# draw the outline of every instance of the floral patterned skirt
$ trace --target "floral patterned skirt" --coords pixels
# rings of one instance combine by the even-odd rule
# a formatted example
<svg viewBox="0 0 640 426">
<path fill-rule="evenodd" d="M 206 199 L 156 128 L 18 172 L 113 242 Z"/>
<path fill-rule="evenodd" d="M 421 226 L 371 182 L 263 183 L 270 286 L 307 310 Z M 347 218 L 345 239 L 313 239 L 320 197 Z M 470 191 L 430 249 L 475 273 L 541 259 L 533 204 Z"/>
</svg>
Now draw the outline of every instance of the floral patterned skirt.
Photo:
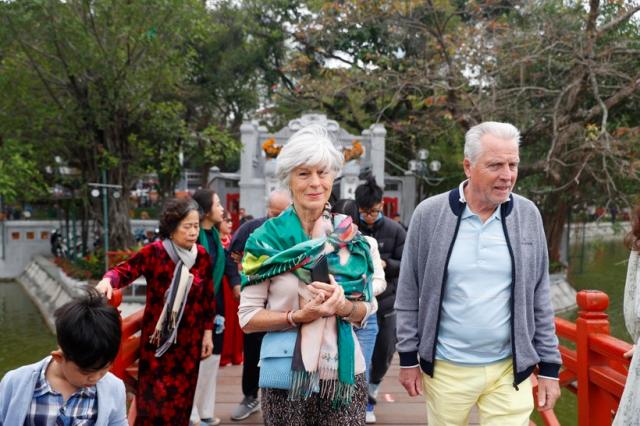
<svg viewBox="0 0 640 426">
<path fill-rule="evenodd" d="M 360 374 L 355 377 L 356 391 L 351 404 L 338 408 L 334 408 L 330 399 L 321 398 L 318 393 L 304 400 L 294 401 L 288 400 L 288 391 L 277 389 L 261 389 L 261 405 L 265 426 L 303 426 L 307 425 L 322 426 L 357 426 L 365 424 L 365 415 L 367 400 L 367 386 L 364 374 Z"/>
</svg>

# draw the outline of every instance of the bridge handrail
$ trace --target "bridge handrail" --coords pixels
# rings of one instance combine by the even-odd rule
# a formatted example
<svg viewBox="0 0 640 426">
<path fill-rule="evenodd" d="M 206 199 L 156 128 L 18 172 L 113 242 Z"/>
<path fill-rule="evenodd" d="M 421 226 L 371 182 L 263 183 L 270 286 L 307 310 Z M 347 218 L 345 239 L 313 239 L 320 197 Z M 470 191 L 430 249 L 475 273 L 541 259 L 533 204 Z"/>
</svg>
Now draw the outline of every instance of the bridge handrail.
<svg viewBox="0 0 640 426">
<path fill-rule="evenodd" d="M 576 328 L 576 324 L 569 321 L 560 317 L 556 317 L 555 320 L 556 330 L 556 334 L 560 337 L 575 342 L 577 334 Z"/>
<path fill-rule="evenodd" d="M 142 308 L 131 315 L 122 319 L 122 340 L 118 354 L 110 369 L 112 373 L 124 381 L 128 388 L 134 395 L 128 414 L 128 422 L 130 426 L 134 425 L 136 417 L 135 389 L 137 388 L 137 372 L 131 372 L 130 370 L 136 363 L 139 357 L 140 341 L 140 336 L 136 334 L 141 331 L 144 308 Z M 114 307 L 118 308 L 122 300 L 122 292 L 118 289 L 114 289 L 110 302 Z"/>
<path fill-rule="evenodd" d="M 580 312 L 575 324 L 560 317 L 555 318 L 556 332 L 559 337 L 575 344 L 575 349 L 563 345 L 559 347 L 563 362 L 563 368 L 560 374 L 560 385 L 570 391 L 578 394 L 578 424 L 582 426 L 610 425 L 620 400 L 626 380 L 630 361 L 622 356 L 631 348 L 631 344 L 611 336 L 608 317 L 605 311 L 608 306 L 608 296 L 603 292 L 591 290 L 579 291 L 576 298 Z M 124 381 L 131 390 L 135 390 L 136 374 L 130 371 L 139 356 L 140 337 L 136 334 L 141 330 L 142 319 L 144 308 L 122 320 L 123 337 L 120 351 L 110 370 Z M 558 426 L 559 422 L 553 410 L 539 413 L 546 426 Z M 117 308 L 122 300 L 121 290 L 115 290 L 111 302 Z M 135 396 L 129 412 L 129 424 L 133 425 L 136 415 Z M 537 378 L 533 376 L 534 398 L 537 392 Z"/>
<path fill-rule="evenodd" d="M 563 370 L 560 375 L 561 385 L 578 395 L 578 424 L 582 426 L 610 425 L 620 402 L 628 371 L 629 361 L 622 355 L 631 348 L 630 344 L 610 335 L 610 325 L 606 312 L 610 298 L 605 293 L 595 290 L 581 290 L 576 296 L 579 311 L 577 321 L 573 323 L 561 318 L 555 319 L 558 336 L 575 344 L 575 350 L 560 344 L 560 349 L 563 361 Z"/>
</svg>

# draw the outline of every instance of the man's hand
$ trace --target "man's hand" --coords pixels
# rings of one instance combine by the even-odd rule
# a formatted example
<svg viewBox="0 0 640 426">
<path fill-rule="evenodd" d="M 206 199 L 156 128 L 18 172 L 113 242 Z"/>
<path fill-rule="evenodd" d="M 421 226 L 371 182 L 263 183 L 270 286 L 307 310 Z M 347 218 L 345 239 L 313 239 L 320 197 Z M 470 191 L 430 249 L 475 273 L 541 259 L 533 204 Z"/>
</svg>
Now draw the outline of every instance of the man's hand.
<svg viewBox="0 0 640 426">
<path fill-rule="evenodd" d="M 241 264 L 242 258 L 242 253 L 234 251 L 235 252 L 231 252 L 230 256 L 235 263 L 237 264 Z"/>
<path fill-rule="evenodd" d="M 239 301 L 241 296 L 241 287 L 240 285 L 236 285 L 232 288 L 233 294 L 233 296 L 236 301 Z"/>
<path fill-rule="evenodd" d="M 560 390 L 559 381 L 542 377 L 538 377 L 537 406 L 538 411 L 545 411 L 553 409 L 554 406 L 557 400 L 560 396 L 561 391 Z"/>
<path fill-rule="evenodd" d="M 403 387 L 407 390 L 408 394 L 412 397 L 424 394 L 423 393 L 422 374 L 419 366 L 415 367 L 407 368 L 400 368 L 399 380 Z"/>
</svg>

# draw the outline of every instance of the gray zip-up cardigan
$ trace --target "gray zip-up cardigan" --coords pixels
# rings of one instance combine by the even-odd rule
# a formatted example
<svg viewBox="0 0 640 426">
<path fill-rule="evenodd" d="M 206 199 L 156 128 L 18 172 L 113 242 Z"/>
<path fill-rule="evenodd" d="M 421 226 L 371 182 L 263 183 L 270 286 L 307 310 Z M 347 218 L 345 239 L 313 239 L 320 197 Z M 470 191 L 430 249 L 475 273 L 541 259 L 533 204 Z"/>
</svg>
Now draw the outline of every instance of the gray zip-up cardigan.
<svg viewBox="0 0 640 426">
<path fill-rule="evenodd" d="M 399 353 L 401 366 L 411 366 L 420 364 L 422 370 L 432 377 L 434 373 L 435 354 L 444 289 L 447 281 L 448 263 L 466 204 L 461 202 L 458 188 L 451 191 L 429 198 L 420 203 L 413 214 L 406 240 L 401 265 L 395 307 L 397 314 L 397 349 Z M 554 322 L 554 314 L 550 299 L 547 246 L 541 218 L 538 209 L 530 200 L 512 193 L 509 200 L 501 205 L 502 224 L 512 264 L 511 303 L 511 337 L 515 387 L 529 376 L 537 364 L 541 376 L 557 377 L 561 362 Z"/>
</svg>

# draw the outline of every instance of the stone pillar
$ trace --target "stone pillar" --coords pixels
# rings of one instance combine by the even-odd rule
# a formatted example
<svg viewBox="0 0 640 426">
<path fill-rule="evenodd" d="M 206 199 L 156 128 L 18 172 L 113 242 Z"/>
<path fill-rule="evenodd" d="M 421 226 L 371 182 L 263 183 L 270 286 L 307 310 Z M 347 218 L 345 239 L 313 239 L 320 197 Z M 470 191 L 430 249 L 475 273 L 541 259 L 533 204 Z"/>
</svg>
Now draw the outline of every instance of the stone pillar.
<svg viewBox="0 0 640 426">
<path fill-rule="evenodd" d="M 345 163 L 342 172 L 342 178 L 340 184 L 340 199 L 355 199 L 355 190 L 359 184 L 359 180 L 360 166 L 357 160 L 352 160 Z"/>
<path fill-rule="evenodd" d="M 257 122 L 244 122 L 240 129 L 243 150 L 241 154 L 240 179 L 239 185 L 240 189 L 240 206 L 246 210 L 246 214 L 256 217 L 263 216 L 265 211 L 265 193 L 264 182 L 258 169 L 260 167 L 259 156 L 259 134 L 263 129 L 259 128 Z"/>
<path fill-rule="evenodd" d="M 382 124 L 375 124 L 370 127 L 371 147 L 371 162 L 372 172 L 376 180 L 376 182 L 380 187 L 384 189 L 385 152 L 385 142 L 386 130 Z"/>
<path fill-rule="evenodd" d="M 410 172 L 404 176 L 402 178 L 401 209 L 401 221 L 407 226 L 409 226 L 412 214 L 416 206 L 416 179 L 414 174 Z"/>
<path fill-rule="evenodd" d="M 265 186 L 265 196 L 267 197 L 272 192 L 280 189 L 279 183 L 276 174 L 276 166 L 277 160 L 272 158 L 267 158 L 264 164 Z"/>
</svg>

